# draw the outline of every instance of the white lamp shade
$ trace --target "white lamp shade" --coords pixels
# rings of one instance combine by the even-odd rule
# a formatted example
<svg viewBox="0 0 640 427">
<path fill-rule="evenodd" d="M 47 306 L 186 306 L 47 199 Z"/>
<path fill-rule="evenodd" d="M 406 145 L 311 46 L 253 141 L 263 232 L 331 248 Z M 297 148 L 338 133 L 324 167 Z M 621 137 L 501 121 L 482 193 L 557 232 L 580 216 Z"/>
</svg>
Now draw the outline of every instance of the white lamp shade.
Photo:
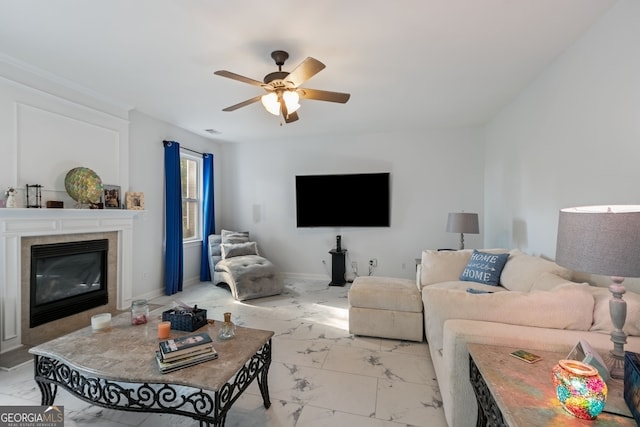
<svg viewBox="0 0 640 427">
<path fill-rule="evenodd" d="M 560 210 L 556 253 L 556 263 L 575 271 L 600 275 L 624 277 L 640 277 L 640 206 L 634 205 L 614 205 L 612 206 L 593 206 L 569 208 Z"/>
<path fill-rule="evenodd" d="M 271 92 L 261 97 L 261 101 L 266 110 L 270 113 L 274 115 L 280 115 L 280 105 L 278 101 L 278 97 L 275 92 Z"/>
<path fill-rule="evenodd" d="M 287 108 L 287 112 L 290 114 L 296 111 L 300 108 L 299 99 L 299 94 L 295 91 L 286 91 L 282 94 L 284 101 Z"/>
<path fill-rule="evenodd" d="M 479 234 L 479 230 L 478 213 L 467 213 L 461 212 L 459 213 L 449 213 L 448 216 L 447 227 L 446 231 L 454 233 L 475 234 Z"/>
</svg>

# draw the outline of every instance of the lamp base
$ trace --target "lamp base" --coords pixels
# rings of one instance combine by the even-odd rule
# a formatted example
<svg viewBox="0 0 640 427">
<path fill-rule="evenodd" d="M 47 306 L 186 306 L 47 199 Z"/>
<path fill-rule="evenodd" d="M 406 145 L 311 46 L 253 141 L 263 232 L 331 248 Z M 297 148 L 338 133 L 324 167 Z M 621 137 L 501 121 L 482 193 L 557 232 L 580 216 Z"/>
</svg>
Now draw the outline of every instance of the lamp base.
<svg viewBox="0 0 640 427">
<path fill-rule="evenodd" d="M 627 342 L 626 335 L 623 329 L 626 319 L 627 305 L 626 301 L 622 297 L 625 292 L 625 288 L 623 284 L 624 278 L 616 276 L 611 277 L 612 282 L 609 287 L 612 297 L 609 302 L 609 307 L 613 328 L 611 332 L 611 340 L 614 344 L 613 348 L 607 355 L 605 360 L 610 372 L 611 377 L 615 379 L 624 379 L 624 346 Z"/>
<path fill-rule="evenodd" d="M 605 355 L 604 359 L 606 366 L 609 371 L 611 377 L 615 379 L 624 379 L 624 357 L 617 356 L 612 350 Z"/>
</svg>

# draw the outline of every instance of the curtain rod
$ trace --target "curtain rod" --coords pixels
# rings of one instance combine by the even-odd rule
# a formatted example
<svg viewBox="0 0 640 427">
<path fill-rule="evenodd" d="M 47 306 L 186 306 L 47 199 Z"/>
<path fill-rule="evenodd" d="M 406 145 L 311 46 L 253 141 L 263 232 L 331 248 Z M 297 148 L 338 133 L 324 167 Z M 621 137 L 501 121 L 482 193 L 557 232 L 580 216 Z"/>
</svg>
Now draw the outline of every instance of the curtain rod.
<svg viewBox="0 0 640 427">
<path fill-rule="evenodd" d="M 179 147 L 183 150 L 189 151 L 196 154 L 202 155 L 206 154 L 189 148 L 183 147 L 185 146 L 181 146 Z M 163 143 L 164 146 L 173 142 L 174 141 L 170 141 L 164 140 Z"/>
</svg>

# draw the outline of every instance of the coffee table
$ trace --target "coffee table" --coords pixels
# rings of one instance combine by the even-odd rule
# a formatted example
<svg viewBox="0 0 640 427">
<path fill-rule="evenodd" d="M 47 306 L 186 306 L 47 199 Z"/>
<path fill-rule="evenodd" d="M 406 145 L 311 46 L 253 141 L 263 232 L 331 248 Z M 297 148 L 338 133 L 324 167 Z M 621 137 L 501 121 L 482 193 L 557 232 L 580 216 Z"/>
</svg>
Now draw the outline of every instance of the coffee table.
<svg viewBox="0 0 640 427">
<path fill-rule="evenodd" d="M 470 366 L 470 378 L 478 404 L 478 417 L 477 426 L 543 427 L 556 426 L 572 427 L 577 426 L 637 426 L 623 398 L 623 384 L 621 380 L 610 379 L 607 383 L 609 391 L 605 409 L 594 421 L 582 420 L 574 417 L 563 409 L 556 396 L 552 381 L 552 369 L 560 359 L 565 359 L 567 354 L 534 350 L 528 350 L 542 357 L 541 361 L 531 364 L 518 360 L 509 354 L 520 348 L 516 348 L 468 343 Z"/>
<path fill-rule="evenodd" d="M 208 332 L 214 340 L 214 346 L 219 355 L 217 359 L 166 374 L 160 373 L 155 358 L 155 353 L 158 348 L 157 327 L 162 309 L 153 312 L 149 324 L 132 326 L 129 313 L 116 316 L 112 319 L 112 328 L 104 332 L 95 332 L 88 327 L 29 349 L 34 356 L 34 377 L 41 391 L 43 405 L 52 405 L 56 396 L 58 385 L 77 397 L 98 406 L 128 411 L 173 414 L 188 416 L 200 421 L 200 425 L 224 426 L 228 410 L 250 384 L 257 378 L 265 409 L 270 407 L 270 401 L 267 380 L 271 359 L 271 338 L 274 332 L 248 328 L 236 327 L 236 336 L 229 340 L 222 341 L 217 338 L 221 320 L 201 328 L 196 332 Z M 191 334 L 187 332 L 171 330 L 171 338 Z"/>
</svg>

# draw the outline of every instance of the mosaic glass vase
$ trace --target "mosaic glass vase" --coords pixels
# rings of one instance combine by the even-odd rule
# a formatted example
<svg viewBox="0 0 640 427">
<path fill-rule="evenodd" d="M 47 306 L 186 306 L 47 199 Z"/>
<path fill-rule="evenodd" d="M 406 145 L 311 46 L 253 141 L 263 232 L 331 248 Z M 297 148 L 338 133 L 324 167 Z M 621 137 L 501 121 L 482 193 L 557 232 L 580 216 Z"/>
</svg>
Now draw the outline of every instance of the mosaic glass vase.
<svg viewBox="0 0 640 427">
<path fill-rule="evenodd" d="M 556 366 L 552 369 L 552 379 L 556 392 L 557 397 L 564 409 L 577 418 L 590 420 L 594 419 L 601 413 L 604 408 L 608 391 L 607 386 L 595 367 L 575 360 L 560 360 Z"/>
<path fill-rule="evenodd" d="M 78 167 L 70 170 L 65 177 L 65 188 L 68 194 L 80 205 L 95 203 L 99 202 L 102 196 L 103 186 L 102 182 L 98 175 L 91 169 L 83 167 Z"/>
</svg>

